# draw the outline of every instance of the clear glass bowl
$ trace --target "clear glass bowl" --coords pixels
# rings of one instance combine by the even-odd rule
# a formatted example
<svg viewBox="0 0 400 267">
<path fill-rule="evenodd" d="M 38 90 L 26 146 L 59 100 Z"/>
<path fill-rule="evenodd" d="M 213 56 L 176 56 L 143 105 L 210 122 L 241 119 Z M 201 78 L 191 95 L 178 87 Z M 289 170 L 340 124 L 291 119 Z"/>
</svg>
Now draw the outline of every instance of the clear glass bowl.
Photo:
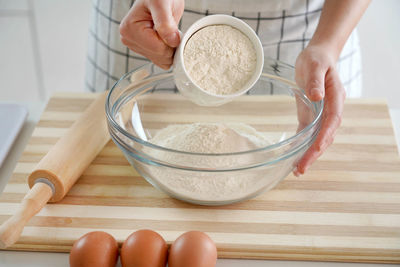
<svg viewBox="0 0 400 267">
<path fill-rule="evenodd" d="M 205 205 L 224 205 L 248 199 L 274 187 L 294 169 L 298 161 L 313 142 L 319 130 L 323 106 L 323 102 L 311 102 L 301 89 L 297 88 L 293 80 L 295 68 L 280 62 L 265 57 L 263 73 L 259 80 L 247 94 L 240 96 L 231 102 L 217 107 L 206 107 L 198 106 L 182 96 L 175 86 L 173 72 L 164 71 L 151 64 L 145 65 L 124 75 L 110 90 L 106 103 L 106 111 L 109 129 L 112 139 L 122 151 L 129 162 L 147 181 L 172 197 L 191 203 Z M 267 145 L 250 150 L 227 153 L 208 153 L 180 151 L 157 145 L 151 139 L 162 129 L 173 124 L 189 124 L 192 123 L 214 123 L 227 125 L 246 124 L 268 141 Z"/>
</svg>

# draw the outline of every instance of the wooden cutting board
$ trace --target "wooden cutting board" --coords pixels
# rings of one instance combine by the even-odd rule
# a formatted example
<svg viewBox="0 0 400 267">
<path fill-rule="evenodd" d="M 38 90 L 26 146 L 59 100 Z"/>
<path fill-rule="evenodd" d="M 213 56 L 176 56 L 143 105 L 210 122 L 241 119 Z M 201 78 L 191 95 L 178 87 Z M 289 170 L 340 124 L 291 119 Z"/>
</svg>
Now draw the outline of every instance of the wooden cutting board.
<svg viewBox="0 0 400 267">
<path fill-rule="evenodd" d="M 56 204 L 49 204 L 36 216 L 26 226 L 18 243 L 9 249 L 15 250 L 68 252 L 74 241 L 86 232 L 100 230 L 112 233 L 120 243 L 133 231 L 147 227 L 157 231 L 170 243 L 183 232 L 190 230 L 206 231 L 217 244 L 220 258 L 249 258 L 270 259 L 400 263 L 400 161 L 386 102 L 382 100 L 347 100 L 345 105 L 344 120 L 333 145 L 312 167 L 307 174 L 299 178 L 290 175 L 274 189 L 244 203 L 218 207 L 207 207 L 188 204 L 171 198 L 154 188 L 138 175 L 112 141 L 107 145 L 64 199 Z M 59 93 L 51 98 L 8 184 L 0 197 L 0 222 L 5 221 L 14 211 L 28 189 L 26 181 L 28 173 L 95 97 L 91 94 Z M 251 96 L 248 101 L 257 100 Z"/>
</svg>

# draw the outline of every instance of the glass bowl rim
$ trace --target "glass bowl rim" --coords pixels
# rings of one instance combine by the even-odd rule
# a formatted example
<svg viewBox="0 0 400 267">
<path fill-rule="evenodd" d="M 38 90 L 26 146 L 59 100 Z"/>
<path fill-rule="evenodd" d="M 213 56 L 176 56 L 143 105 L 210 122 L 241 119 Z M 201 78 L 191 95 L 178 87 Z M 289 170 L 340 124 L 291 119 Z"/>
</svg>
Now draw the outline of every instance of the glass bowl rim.
<svg viewBox="0 0 400 267">
<path fill-rule="evenodd" d="M 324 107 L 324 100 L 316 101 L 316 103 L 320 103 L 321 108 L 311 123 L 310 123 L 300 131 L 286 139 L 271 145 L 250 150 L 228 153 L 209 153 L 189 152 L 163 147 L 144 140 L 131 134 L 125 130 L 115 121 L 111 110 L 115 103 L 111 106 L 111 95 L 118 85 L 130 75 L 139 70 L 151 66 L 153 69 L 154 64 L 150 62 L 142 65 L 142 66 L 135 68 L 125 74 L 116 82 L 114 84 L 107 94 L 105 105 L 106 116 L 109 123 L 119 132 L 129 139 L 150 148 L 173 153 L 197 156 L 233 156 L 249 154 L 260 152 L 272 151 L 277 148 L 282 147 L 294 141 L 304 135 L 309 131 L 321 120 Z M 174 75 L 172 69 L 152 76 L 152 78 L 159 76 L 166 78 Z M 306 95 L 303 89 L 296 87 L 290 90 L 294 91 L 293 89 L 297 90 L 302 97 L 308 100 L 315 105 Z M 272 60 L 293 70 L 294 70 L 294 67 L 290 65 L 274 59 L 270 58 Z M 297 145 L 290 150 L 286 152 L 289 153 L 298 147 Z M 136 93 L 131 95 L 135 96 L 141 91 L 135 89 Z M 170 75 L 165 77 L 165 73 Z"/>
</svg>

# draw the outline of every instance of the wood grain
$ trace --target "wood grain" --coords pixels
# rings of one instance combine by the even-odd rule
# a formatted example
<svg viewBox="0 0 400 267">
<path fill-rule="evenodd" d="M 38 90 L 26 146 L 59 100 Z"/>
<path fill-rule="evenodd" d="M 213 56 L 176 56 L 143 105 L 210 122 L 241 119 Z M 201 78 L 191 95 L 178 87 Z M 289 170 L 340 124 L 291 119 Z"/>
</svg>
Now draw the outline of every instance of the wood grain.
<svg viewBox="0 0 400 267">
<path fill-rule="evenodd" d="M 390 118 L 385 101 L 376 99 L 346 101 L 343 124 L 338 133 L 335 142 L 304 176 L 299 178 L 290 175 L 272 190 L 248 201 L 236 204 L 218 207 L 208 207 L 192 205 L 171 198 L 151 186 L 131 167 L 117 147 L 111 141 L 107 144 L 62 201 L 53 204 L 49 204 L 28 223 L 21 236 L 21 240 L 9 249 L 40 251 L 69 251 L 74 240 L 89 231 L 102 230 L 113 234 L 120 243 L 133 231 L 143 228 L 150 228 L 157 231 L 170 243 L 184 231 L 199 230 L 207 232 L 217 244 L 220 258 L 269 259 L 400 263 L 400 163 Z M 58 93 L 52 97 L 19 161 L 11 178 L 0 198 L 0 222 L 7 220 L 28 190 L 27 177 L 35 166 L 94 99 L 92 94 Z M 264 104 L 259 98 L 250 96 L 241 102 L 235 104 L 235 112 L 220 115 L 227 121 L 239 118 L 267 131 L 278 131 L 289 126 L 295 126 L 290 114 L 285 113 L 288 103 L 283 100 L 271 100 L 268 116 L 261 116 L 256 113 L 257 105 Z M 167 102 L 164 96 L 155 99 L 148 107 L 146 118 L 149 127 L 158 129 L 175 120 L 179 112 L 179 123 L 190 122 L 199 119 L 198 115 L 189 113 L 190 106 L 180 99 L 170 95 Z M 255 108 L 239 114 L 241 107 L 249 104 Z M 174 109 L 165 105 L 172 105 L 180 109 Z"/>
</svg>

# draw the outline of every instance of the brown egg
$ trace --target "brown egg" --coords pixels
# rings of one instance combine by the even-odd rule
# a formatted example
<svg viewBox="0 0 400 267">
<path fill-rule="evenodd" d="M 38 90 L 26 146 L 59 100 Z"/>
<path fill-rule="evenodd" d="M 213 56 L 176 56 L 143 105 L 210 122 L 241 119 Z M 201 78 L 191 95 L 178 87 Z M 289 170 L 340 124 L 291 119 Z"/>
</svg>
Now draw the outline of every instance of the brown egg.
<svg viewBox="0 0 400 267">
<path fill-rule="evenodd" d="M 168 253 L 168 247 L 164 239 L 157 233 L 153 231 L 149 230 L 140 230 L 131 234 L 124 242 L 121 249 L 121 263 L 123 267 L 165 267 L 166 265 Z"/>
<path fill-rule="evenodd" d="M 80 238 L 74 243 L 70 253 L 70 267 L 113 267 L 116 265 L 118 258 L 118 244 L 114 237 L 107 233 L 100 231 L 93 232 L 89 232 Z"/>
<path fill-rule="evenodd" d="M 178 237 L 172 245 L 170 249 L 168 264 L 169 267 L 213 267 L 216 265 L 217 257 L 217 251 L 216 246 L 209 236 L 202 232 L 196 231 L 191 231 L 185 233 Z"/>
</svg>

